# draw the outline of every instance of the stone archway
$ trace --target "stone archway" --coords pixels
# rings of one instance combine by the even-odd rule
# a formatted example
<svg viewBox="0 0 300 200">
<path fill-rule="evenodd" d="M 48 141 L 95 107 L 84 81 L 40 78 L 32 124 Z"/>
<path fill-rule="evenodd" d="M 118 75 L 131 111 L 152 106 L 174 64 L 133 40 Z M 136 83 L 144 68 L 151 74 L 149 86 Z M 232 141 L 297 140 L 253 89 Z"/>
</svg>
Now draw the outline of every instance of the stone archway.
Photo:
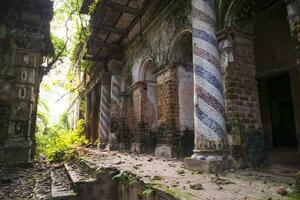
<svg viewBox="0 0 300 200">
<path fill-rule="evenodd" d="M 157 95 L 156 88 L 157 78 L 155 74 L 155 66 L 151 58 L 145 60 L 143 64 L 141 66 L 139 73 L 139 81 L 143 83 L 144 89 L 143 96 L 144 94 L 144 102 L 142 102 L 142 112 L 144 112 L 143 122 L 146 123 L 147 127 L 151 129 L 149 130 L 155 131 L 157 127 Z"/>
<path fill-rule="evenodd" d="M 176 96 L 178 96 L 178 123 L 177 128 L 179 131 L 180 141 L 178 145 L 179 156 L 187 156 L 192 154 L 194 146 L 194 112 L 193 89 L 193 64 L 192 34 L 190 30 L 184 30 L 178 33 L 171 44 L 169 51 L 169 58 L 170 64 L 174 67 L 174 71 L 176 74 L 177 87 Z"/>
</svg>

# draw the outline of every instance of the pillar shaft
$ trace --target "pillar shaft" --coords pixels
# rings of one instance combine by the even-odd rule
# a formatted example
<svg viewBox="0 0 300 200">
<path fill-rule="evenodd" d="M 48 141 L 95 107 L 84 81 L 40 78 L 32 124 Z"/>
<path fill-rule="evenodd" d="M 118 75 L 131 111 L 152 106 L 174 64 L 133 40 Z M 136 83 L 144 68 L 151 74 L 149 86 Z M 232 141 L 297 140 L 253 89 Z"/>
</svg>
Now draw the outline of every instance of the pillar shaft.
<svg viewBox="0 0 300 200">
<path fill-rule="evenodd" d="M 105 145 L 108 144 L 110 131 L 110 103 L 111 99 L 110 92 L 110 85 L 101 85 L 101 93 L 100 112 L 100 141 L 101 145 Z"/>
<path fill-rule="evenodd" d="M 195 141 L 195 146 L 193 158 L 203 160 L 213 159 L 216 155 L 222 155 L 227 148 L 225 113 L 225 102 L 223 90 L 223 83 L 221 73 L 219 45 L 216 36 L 216 14 L 213 0 L 192 0 L 192 16 L 193 50 L 194 78 L 194 105 Z"/>
<path fill-rule="evenodd" d="M 119 75 L 113 75 L 111 79 L 111 100 L 118 104 L 119 106 L 120 102 L 120 90 L 121 80 L 121 76 Z"/>
</svg>

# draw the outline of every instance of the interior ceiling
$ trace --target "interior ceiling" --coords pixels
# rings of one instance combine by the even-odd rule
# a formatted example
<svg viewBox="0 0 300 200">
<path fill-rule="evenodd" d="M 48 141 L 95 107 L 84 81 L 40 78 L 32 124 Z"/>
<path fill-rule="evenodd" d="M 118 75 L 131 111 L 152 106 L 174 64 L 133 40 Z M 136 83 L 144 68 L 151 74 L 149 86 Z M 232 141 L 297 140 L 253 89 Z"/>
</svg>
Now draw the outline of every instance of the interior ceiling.
<svg viewBox="0 0 300 200">
<path fill-rule="evenodd" d="M 143 13 L 145 2 L 147 1 L 135 0 L 103 0 L 100 5 L 98 5 L 95 11 L 92 15 L 90 28 L 91 32 L 91 36 L 89 38 L 87 47 L 88 49 L 88 55 L 89 59 L 94 60 L 105 59 L 119 55 L 121 50 L 121 45 L 120 45 L 123 40 L 138 21 L 138 20 Z M 87 6 L 90 0 L 84 0 L 84 6 Z M 85 11 L 86 7 L 80 10 Z"/>
</svg>

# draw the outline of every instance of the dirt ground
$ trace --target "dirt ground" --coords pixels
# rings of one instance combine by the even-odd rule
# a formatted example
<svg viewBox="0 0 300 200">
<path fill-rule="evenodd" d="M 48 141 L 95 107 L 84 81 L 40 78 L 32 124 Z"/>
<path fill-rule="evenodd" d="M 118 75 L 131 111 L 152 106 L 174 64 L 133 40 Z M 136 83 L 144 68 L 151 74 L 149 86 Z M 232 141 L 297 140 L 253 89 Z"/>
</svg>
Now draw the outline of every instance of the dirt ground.
<svg viewBox="0 0 300 200">
<path fill-rule="evenodd" d="M 40 162 L 36 162 L 31 165 L 26 166 L 22 165 L 0 166 L 0 200 L 46 200 L 50 199 L 50 174 L 49 167 L 45 164 Z"/>
<path fill-rule="evenodd" d="M 206 174 L 199 171 L 191 171 L 184 168 L 183 161 L 184 160 L 158 158 L 147 155 L 136 155 L 127 153 L 111 152 L 104 152 L 97 149 L 81 149 L 81 155 L 87 161 L 98 167 L 109 166 L 118 168 L 120 170 L 128 171 L 138 176 L 146 183 L 161 185 L 165 185 L 168 190 L 188 196 L 191 199 L 212 199 L 219 200 L 256 199 L 263 200 L 261 199 L 272 200 L 300 199 L 300 197 L 295 192 L 295 180 L 292 178 L 279 176 L 269 172 L 273 169 L 258 169 L 254 170 L 250 169 L 240 170 L 229 170 L 221 174 Z"/>
</svg>

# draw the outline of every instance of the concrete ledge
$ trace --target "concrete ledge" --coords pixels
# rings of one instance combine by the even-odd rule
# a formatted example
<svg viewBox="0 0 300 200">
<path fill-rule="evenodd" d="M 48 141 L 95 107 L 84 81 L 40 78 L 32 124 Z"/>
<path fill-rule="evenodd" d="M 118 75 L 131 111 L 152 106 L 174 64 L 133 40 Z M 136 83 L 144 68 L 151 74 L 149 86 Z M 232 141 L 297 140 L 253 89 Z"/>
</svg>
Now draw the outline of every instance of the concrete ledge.
<svg viewBox="0 0 300 200">
<path fill-rule="evenodd" d="M 214 173 L 221 172 L 225 170 L 230 168 L 230 161 L 228 160 L 200 160 L 189 158 L 185 158 L 184 160 L 184 164 L 187 169 L 197 169 L 207 173 Z"/>
</svg>

